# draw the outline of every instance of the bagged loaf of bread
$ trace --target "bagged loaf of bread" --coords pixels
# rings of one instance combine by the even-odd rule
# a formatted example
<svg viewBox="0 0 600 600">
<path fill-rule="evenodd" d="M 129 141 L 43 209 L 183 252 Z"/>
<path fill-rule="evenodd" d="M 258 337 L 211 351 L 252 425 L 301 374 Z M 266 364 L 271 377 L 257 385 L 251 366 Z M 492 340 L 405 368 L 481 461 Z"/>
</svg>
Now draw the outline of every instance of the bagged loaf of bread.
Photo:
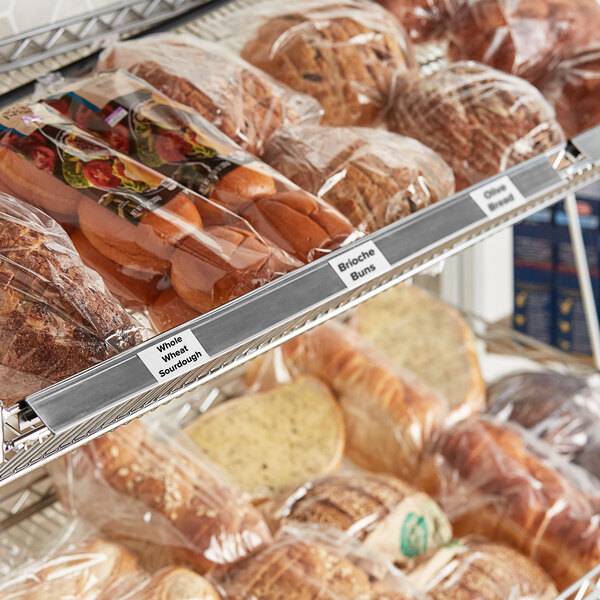
<svg viewBox="0 0 600 600">
<path fill-rule="evenodd" d="M 558 593 L 550 578 L 536 563 L 510 547 L 473 538 L 464 538 L 439 549 L 407 574 L 408 578 L 418 589 L 425 591 L 431 600 L 554 600 Z"/>
<path fill-rule="evenodd" d="M 274 516 L 284 526 L 289 523 L 312 523 L 341 530 L 360 541 L 363 545 L 382 559 L 404 568 L 420 556 L 450 542 L 452 535 L 450 523 L 435 501 L 409 484 L 389 475 L 359 471 L 331 474 L 309 481 L 291 493 L 278 504 Z"/>
<path fill-rule="evenodd" d="M 462 317 L 455 309 L 432 297 L 428 293 L 414 285 L 401 284 L 359 305 L 351 320 L 353 328 L 378 351 L 385 356 L 394 369 L 403 369 L 412 372 L 434 390 L 447 402 L 452 419 L 461 418 L 481 409 L 485 403 L 485 386 L 476 349 L 475 337 Z"/>
<path fill-rule="evenodd" d="M 515 422 L 532 432 L 536 437 L 549 443 L 555 451 L 600 478 L 600 392 L 597 387 L 574 375 L 551 372 L 518 372 L 506 376 L 493 383 L 488 389 L 488 412 L 498 420 Z"/>
<path fill-rule="evenodd" d="M 508 544 L 538 562 L 551 576 L 559 589 L 564 590 L 600 562 L 600 525 L 593 500 L 574 487 L 552 464 L 552 455 L 538 450 L 517 426 L 492 422 L 479 417 L 462 421 L 442 433 L 431 447 L 416 483 L 438 501 L 451 520 L 456 535 L 479 534 L 492 541 Z"/>
<path fill-rule="evenodd" d="M 194 201 L 204 226 L 248 224 L 260 234 L 302 262 L 306 262 L 337 248 L 353 236 L 353 227 L 343 216 L 324 202 L 303 193 L 275 171 L 240 149 L 192 109 L 172 100 L 140 79 L 124 71 L 99 73 L 86 78 L 53 85 L 61 88 L 43 101 L 114 149 L 124 152 L 139 162 L 172 179 L 205 199 Z"/>
<path fill-rule="evenodd" d="M 302 2 L 273 3 L 265 2 L 240 13 L 233 24 L 235 34 L 244 44 L 240 54 L 243 58 L 292 88 L 316 98 L 324 109 L 323 123 L 329 125 L 374 125 L 382 120 L 396 91 L 401 91 L 406 83 L 418 75 L 417 64 L 411 44 L 404 30 L 392 14 L 367 0 L 311 0 Z"/>
<path fill-rule="evenodd" d="M 594 40 L 598 40 L 598 28 L 600 24 L 600 8 L 595 0 L 457 0 L 451 21 L 449 40 L 449 56 L 451 60 L 473 60 L 483 62 L 497 69 L 520 76 L 537 85 L 541 83 L 554 72 L 559 62 L 585 49 Z"/>
<path fill-rule="evenodd" d="M 565 136 L 555 117 L 554 110 L 537 89 L 524 80 L 478 63 L 467 61 L 451 64 L 415 83 L 410 90 L 398 95 L 390 112 L 389 126 L 392 131 L 415 138 L 439 153 L 453 169 L 456 180 L 456 189 L 460 190 L 479 181 L 544 152 L 563 141 Z"/>
<path fill-rule="evenodd" d="M 349 219 L 355 227 L 370 233 L 455 193 L 453 172 L 440 156 L 416 140 L 373 128 L 310 126 L 287 127 L 275 133 L 267 143 L 263 159 L 299 186 L 331 204 Z"/>
<path fill-rule="evenodd" d="M 285 343 L 264 359 L 255 361 L 248 366 L 248 380 L 259 387 L 270 387 L 277 378 L 300 374 L 308 374 L 318 377 L 329 386 L 337 398 L 343 413 L 346 431 L 346 454 L 357 465 L 366 469 L 390 473 L 409 480 L 418 468 L 424 447 L 441 426 L 447 414 L 446 404 L 432 389 L 409 372 L 390 367 L 383 356 L 374 351 L 349 328 L 337 323 L 327 323 Z"/>
<path fill-rule="evenodd" d="M 288 526 L 279 531 L 273 543 L 247 559 L 227 573 L 222 583 L 226 596 L 242 600 L 311 600 L 317 598 L 325 600 L 416 600 L 420 597 L 397 569 L 393 570 L 375 557 L 350 538 L 335 530 L 306 525 L 302 526 Z"/>
<path fill-rule="evenodd" d="M 345 429 L 342 411 L 327 385 L 317 378 L 306 376 L 265 391 L 230 399 L 200 416 L 185 428 L 186 434 L 208 457 L 224 469 L 233 483 L 256 499 L 266 498 L 300 484 L 315 476 L 332 471 L 338 467 L 343 457 L 345 442 Z"/>
<path fill-rule="evenodd" d="M 377 0 L 381 5 L 394 14 L 407 31 L 412 41 L 416 43 L 422 43 L 441 39 L 445 37 L 449 29 L 450 22 L 458 0 Z"/>
<path fill-rule="evenodd" d="M 600 107 L 598 101 L 600 93 L 600 39 L 595 44 L 578 53 L 571 56 L 560 63 L 553 78 L 543 84 L 542 90 L 547 99 L 553 104 L 558 120 L 565 132 L 566 136 L 570 138 L 600 124 Z"/>
<path fill-rule="evenodd" d="M 143 341 L 146 331 L 123 308 L 110 293 L 99 276 L 83 264 L 64 230 L 48 214 L 0 192 L 0 404 L 6 408 L 28 395 L 83 370 Z"/>
<path fill-rule="evenodd" d="M 169 33 L 116 43 L 101 54 L 97 66 L 99 70 L 125 69 L 143 79 L 172 99 L 190 107 L 251 154 L 260 155 L 263 143 L 277 128 L 294 123 L 318 123 L 323 112 L 317 101 L 306 95 L 294 91 L 225 49 L 222 44 L 218 45 L 191 35 Z"/>
<path fill-rule="evenodd" d="M 99 529 L 106 537 L 119 541 L 133 551 L 150 568 L 172 564 L 189 565 L 201 574 L 215 567 L 226 569 L 270 541 L 269 530 L 259 513 L 244 499 L 241 493 L 225 482 L 209 463 L 190 447 L 162 437 L 158 431 L 153 437 L 140 421 L 134 421 L 94 441 L 52 466 L 52 474 L 60 500 L 67 508 Z"/>
<path fill-rule="evenodd" d="M 132 583 L 137 584 L 143 576 L 134 557 L 118 545 L 99 539 L 90 539 L 83 541 L 70 541 L 50 556 L 25 565 L 12 574 L 8 579 L 0 582 L 0 597 L 4 600 L 109 600 L 117 597 L 121 590 L 128 589 Z"/>
<path fill-rule="evenodd" d="M 119 266 L 127 269 L 127 278 L 119 280 L 120 285 L 135 286 L 137 272 L 143 281 L 146 298 L 154 300 L 164 286 L 165 278 L 170 276 L 173 288 L 187 305 L 202 314 L 299 266 L 300 262 L 282 249 L 260 236 L 248 221 L 215 202 L 180 186 L 173 180 L 93 138 L 43 104 L 11 108 L 0 115 L 0 121 L 7 128 L 0 142 L 0 175 L 3 181 L 16 195 L 56 216 L 61 222 L 77 225 L 90 245 L 105 258 L 102 269 L 113 270 Z M 200 215 L 207 204 L 224 218 L 204 223 Z M 148 275 L 157 276 L 148 287 Z"/>
</svg>

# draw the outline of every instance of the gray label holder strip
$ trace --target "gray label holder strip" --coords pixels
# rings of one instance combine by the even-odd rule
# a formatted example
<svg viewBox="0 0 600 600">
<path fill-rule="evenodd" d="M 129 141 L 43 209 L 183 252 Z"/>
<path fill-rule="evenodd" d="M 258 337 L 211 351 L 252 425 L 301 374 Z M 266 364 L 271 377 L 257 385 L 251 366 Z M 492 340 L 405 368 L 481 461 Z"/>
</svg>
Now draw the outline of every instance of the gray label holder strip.
<svg viewBox="0 0 600 600">
<path fill-rule="evenodd" d="M 287 275 L 224 306 L 93 367 L 28 397 L 26 402 L 52 433 L 61 433 L 135 397 L 159 385 L 137 355 L 142 350 L 172 336 L 182 329 L 191 329 L 209 355 L 214 358 L 302 314 L 307 313 L 326 301 L 349 292 L 328 262 L 330 255 Z M 393 268 L 447 239 L 486 221 L 485 215 L 466 190 L 448 199 L 387 227 L 365 238 L 373 241 L 382 252 Z M 562 181 L 545 156 L 540 156 L 506 172 L 528 200 L 558 188 Z"/>
<path fill-rule="evenodd" d="M 572 139 L 572 144 L 589 159 L 594 162 L 600 161 L 600 125 L 577 136 Z"/>
</svg>

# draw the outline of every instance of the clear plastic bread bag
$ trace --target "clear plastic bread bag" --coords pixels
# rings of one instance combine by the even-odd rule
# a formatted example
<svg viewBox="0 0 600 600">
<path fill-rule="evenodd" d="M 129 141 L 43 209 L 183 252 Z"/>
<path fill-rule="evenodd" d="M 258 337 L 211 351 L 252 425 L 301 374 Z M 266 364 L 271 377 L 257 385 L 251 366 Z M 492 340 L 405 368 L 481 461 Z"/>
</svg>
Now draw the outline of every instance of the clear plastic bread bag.
<svg viewBox="0 0 600 600">
<path fill-rule="evenodd" d="M 266 145 L 263 160 L 304 189 L 318 196 L 336 208 L 350 220 L 354 226 L 367 232 L 372 232 L 455 193 L 453 172 L 440 156 L 416 140 L 378 129 L 369 128 L 312 126 L 286 127 L 274 133 Z"/>
<path fill-rule="evenodd" d="M 189 106 L 249 153 L 257 156 L 261 154 L 263 144 L 274 131 L 283 126 L 296 123 L 319 123 L 323 110 L 313 98 L 290 89 L 229 51 L 221 44 L 217 44 L 186 34 L 167 33 L 116 43 L 102 52 L 97 66 L 99 70 L 125 69 L 143 79 L 173 100 Z"/>
<path fill-rule="evenodd" d="M 143 341 L 150 334 L 131 317 L 111 294 L 98 274 L 84 265 L 64 229 L 52 218 L 37 208 L 0 191 L 0 347 L 0 404 L 6 408 L 30 394 L 83 370 Z"/>
<path fill-rule="evenodd" d="M 559 62 L 585 49 L 594 40 L 598 40 L 598 28 L 600 24 L 600 8 L 595 0 L 458 0 L 451 21 L 450 43 L 448 53 L 451 60 L 471 60 L 480 61 L 506 72 L 520 76 L 537 85 L 553 74 Z"/>
<path fill-rule="evenodd" d="M 121 543 L 133 552 L 147 568 L 154 569 L 172 564 L 191 567 L 200 573 L 228 568 L 270 541 L 270 531 L 258 512 L 241 493 L 226 482 L 226 477 L 192 445 L 176 439 L 159 428 L 151 433 L 139 420 L 132 422 L 92 442 L 50 466 L 60 500 L 66 508 L 94 526 L 107 538 Z"/>
<path fill-rule="evenodd" d="M 0 597 L 4 600 L 109 600 L 118 598 L 120 594 L 140 584 L 148 578 L 147 574 L 141 570 L 135 558 L 121 546 L 105 540 L 98 536 L 93 529 L 79 521 L 73 520 L 65 523 L 64 527 L 55 531 L 50 544 L 39 543 L 34 550 L 35 556 L 14 567 L 8 576 L 0 578 Z"/>
<path fill-rule="evenodd" d="M 570 138 L 600 124 L 600 105 L 598 101 L 600 94 L 600 39 L 593 46 L 568 58 L 560 63 L 553 78 L 543 84 L 542 90 L 547 99 L 554 105 L 558 120 L 564 129 L 566 135 Z"/>
<path fill-rule="evenodd" d="M 232 17 L 228 24 L 232 34 L 225 41 L 246 60 L 297 91 L 307 94 L 318 100 L 324 110 L 323 125 L 374 125 L 382 121 L 396 91 L 402 90 L 406 83 L 418 76 L 418 66 L 411 43 L 405 31 L 393 15 L 381 7 L 365 0 L 311 0 L 302 2 L 266 2 L 255 4 Z"/>
<path fill-rule="evenodd" d="M 474 537 L 467 537 L 453 542 L 439 549 L 425 558 L 407 574 L 409 581 L 419 589 L 427 593 L 432 600 L 447 600 L 464 597 L 473 600 L 555 600 L 558 594 L 555 586 L 549 576 L 536 563 L 519 552 L 507 546 L 490 542 Z"/>
<path fill-rule="evenodd" d="M 330 322 L 289 341 L 265 357 L 249 363 L 247 375 L 249 384 L 258 389 L 267 389 L 277 383 L 304 374 L 316 376 L 326 383 L 340 403 L 346 428 L 346 455 L 359 467 L 378 472 L 386 472 L 410 481 L 418 468 L 425 446 L 441 427 L 447 414 L 447 403 L 411 373 L 399 371 L 387 366 L 385 358 L 372 349 L 351 330 L 341 324 Z"/>
<path fill-rule="evenodd" d="M 600 390 L 597 383 L 590 383 L 583 379 L 574 375 L 548 371 L 511 373 L 488 386 L 487 412 L 495 416 L 498 420 L 515 422 L 527 429 L 536 437 L 548 443 L 558 453 L 564 456 L 570 461 L 586 469 L 595 477 L 600 478 Z"/>
<path fill-rule="evenodd" d="M 512 546 L 540 564 L 554 580 L 559 590 L 564 590 L 600 562 L 600 527 L 595 496 L 597 482 L 586 476 L 583 470 L 569 464 L 549 447 L 518 426 L 479 417 L 460 422 L 444 432 L 432 443 L 417 479 L 417 485 L 436 499 L 453 524 L 455 535 L 479 534 L 490 540 Z"/>
<path fill-rule="evenodd" d="M 447 518 L 434 500 L 408 483 L 388 474 L 367 472 L 356 469 L 342 470 L 313 479 L 275 499 L 269 509 L 274 529 L 291 525 L 314 524 L 343 531 L 381 559 L 405 570 L 422 556 L 450 542 L 452 538 L 452 528 Z"/>
<path fill-rule="evenodd" d="M 456 189 L 460 190 L 548 150 L 564 141 L 564 133 L 556 120 L 553 108 L 536 88 L 524 80 L 478 63 L 468 61 L 450 64 L 417 82 L 405 93 L 398 95 L 390 112 L 389 125 L 391 130 L 417 139 L 440 154 L 453 169 L 456 181 Z"/>
<path fill-rule="evenodd" d="M 394 14 L 406 30 L 414 43 L 423 43 L 441 40 L 445 38 L 448 32 L 452 16 L 456 9 L 456 5 L 459 0 L 377 0 L 378 3 Z"/>
<path fill-rule="evenodd" d="M 7 129 L 0 143 L 0 171 L 4 185 L 31 203 L 36 204 L 72 226 L 73 239 L 85 261 L 102 274 L 112 289 L 135 307 L 148 308 L 156 330 L 162 330 L 206 312 L 268 282 L 356 237 L 351 224 L 332 208 L 294 186 L 238 148 L 198 115 L 175 103 L 126 72 L 101 75 L 102 87 L 95 80 L 77 91 L 92 100 L 83 100 L 80 96 L 61 95 L 52 105 L 65 113 L 73 107 L 77 119 L 98 130 L 109 143 L 131 153 L 129 157 L 84 132 L 43 103 L 10 109 L 0 116 Z M 117 94 L 115 88 L 129 91 L 121 103 L 107 100 Z M 100 115 L 100 104 L 110 115 Z M 184 318 L 174 322 L 173 312 Z M 174 178 L 185 182 L 189 188 L 177 183 Z"/>
<path fill-rule="evenodd" d="M 347 535 L 334 529 L 313 525 L 287 525 L 279 531 L 273 542 L 229 571 L 220 582 L 228 596 L 240 600 L 267 600 L 279 598 L 294 599 L 318 597 L 324 600 L 344 600 L 351 598 L 370 600 L 423 600 L 424 596 L 414 589 L 399 570 L 382 561 Z"/>
</svg>

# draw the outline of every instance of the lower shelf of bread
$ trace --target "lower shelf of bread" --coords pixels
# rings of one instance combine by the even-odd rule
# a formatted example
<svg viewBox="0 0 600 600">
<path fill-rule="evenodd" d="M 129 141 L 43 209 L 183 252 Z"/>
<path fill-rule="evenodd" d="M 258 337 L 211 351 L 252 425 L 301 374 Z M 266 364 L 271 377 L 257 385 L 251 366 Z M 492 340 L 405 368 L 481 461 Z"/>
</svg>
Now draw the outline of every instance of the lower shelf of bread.
<svg viewBox="0 0 600 600">
<path fill-rule="evenodd" d="M 554 351 L 502 327 L 484 328 L 480 319 L 466 319 L 412 285 L 393 289 L 361 305 L 347 320 L 320 325 L 221 379 L 185 394 L 142 420 L 135 420 L 2 489 L 0 501 L 0 597 L 4 599 L 76 597 L 124 600 L 206 598 L 266 599 L 351 598 L 414 600 L 457 598 L 485 600 L 523 598 L 572 600 L 594 590 L 600 571 L 600 530 L 597 524 L 597 500 L 600 490 L 597 398 L 592 369 Z"/>
</svg>

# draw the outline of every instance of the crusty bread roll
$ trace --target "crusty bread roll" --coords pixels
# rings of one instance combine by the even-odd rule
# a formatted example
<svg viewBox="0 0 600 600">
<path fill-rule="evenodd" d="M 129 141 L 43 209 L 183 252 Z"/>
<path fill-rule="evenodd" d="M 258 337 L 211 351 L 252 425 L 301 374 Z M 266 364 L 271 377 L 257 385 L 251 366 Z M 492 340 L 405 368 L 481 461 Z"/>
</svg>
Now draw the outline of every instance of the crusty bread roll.
<svg viewBox="0 0 600 600">
<path fill-rule="evenodd" d="M 233 488 L 219 481 L 197 457 L 182 451 L 174 444 L 154 439 L 139 421 L 132 422 L 97 439 L 68 457 L 66 470 L 62 465 L 56 465 L 53 476 L 61 501 L 79 516 L 92 523 L 108 537 L 120 541 L 152 566 L 168 564 L 189 565 L 202 574 L 214 567 L 227 568 L 270 541 L 270 531 L 259 513 Z"/>
<path fill-rule="evenodd" d="M 313 377 L 301 377 L 291 383 L 282 385 L 265 392 L 244 396 L 227 401 L 200 416 L 186 428 L 186 433 L 206 455 L 222 467 L 235 485 L 257 499 L 286 490 L 320 474 L 331 472 L 339 466 L 344 453 L 345 433 L 343 416 L 336 400 L 323 382 Z"/>
<path fill-rule="evenodd" d="M 600 524 L 593 503 L 569 483 L 566 478 L 531 451 L 518 431 L 511 427 L 471 417 L 439 435 L 424 463 L 416 483 L 437 500 L 451 519 L 457 535 L 480 534 L 493 541 L 509 544 L 535 560 L 548 572 L 561 590 L 577 580 L 600 562 Z"/>
<path fill-rule="evenodd" d="M 342 599 L 365 600 L 410 600 L 403 593 L 387 590 L 371 582 L 368 574 L 349 560 L 318 544 L 283 538 L 245 561 L 231 572 L 224 586 L 228 595 L 239 600 L 315 600 L 319 598 L 326 600 Z"/>
<path fill-rule="evenodd" d="M 14 586 L 9 582 L 0 588 L 0 594 L 3 600 L 64 600 L 68 599 L 87 600 L 96 600 L 105 591 L 113 586 L 117 590 L 119 583 L 139 574 L 137 562 L 127 551 L 116 545 L 99 539 L 74 544 L 50 558 Z"/>
<path fill-rule="evenodd" d="M 193 319 L 197 317 L 200 313 L 186 304 L 171 287 L 158 296 L 155 301 L 148 305 L 147 309 L 150 322 L 155 331 L 161 333 Z"/>
<path fill-rule="evenodd" d="M 142 217 L 137 226 L 89 198 L 82 199 L 78 211 L 81 230 L 92 245 L 105 256 L 123 266 L 142 271 L 162 274 L 168 272 L 170 258 L 180 241 L 195 230 L 201 227 L 201 219 L 192 201 L 183 194 L 178 194 L 161 208 Z"/>
<path fill-rule="evenodd" d="M 123 600 L 220 600 L 220 596 L 215 589 L 206 579 L 186 568 L 178 567 L 164 569 L 154 574 L 150 579 L 132 593 L 127 595 Z"/>
<path fill-rule="evenodd" d="M 270 281 L 300 264 L 277 248 L 266 243 L 249 230 L 235 227 L 218 226 L 207 228 L 198 234 L 187 237 L 171 257 L 171 275 L 173 287 L 177 293 L 188 305 L 201 313 L 205 313 Z"/>
<path fill-rule="evenodd" d="M 143 341 L 143 330 L 111 295 L 97 273 L 84 266 L 64 231 L 45 213 L 11 197 L 0 195 L 0 403 L 8 407 L 26 396 L 102 361 Z"/>
<path fill-rule="evenodd" d="M 389 475 L 358 472 L 354 473 L 327 475 L 307 483 L 290 494 L 277 512 L 283 523 L 291 522 L 316 523 L 346 531 L 384 559 L 403 566 L 416 557 L 449 542 L 452 536 L 450 523 L 437 504 L 425 494 L 408 484 Z"/>
<path fill-rule="evenodd" d="M 474 336 L 459 313 L 449 306 L 435 299 L 416 286 L 403 284 L 395 287 L 360 305 L 354 314 L 352 322 L 357 331 L 377 349 L 383 353 L 393 366 L 406 369 L 414 373 L 435 390 L 448 402 L 449 409 L 457 416 L 463 416 L 481 409 L 485 402 L 485 386 L 479 365 Z"/>
<path fill-rule="evenodd" d="M 439 550 L 408 574 L 409 579 L 418 588 L 426 592 L 431 600 L 505 600 L 509 599 L 530 600 L 554 600 L 558 593 L 549 576 L 534 562 L 511 548 L 498 544 L 467 538 Z"/>
<path fill-rule="evenodd" d="M 97 272 L 102 278 L 109 290 L 127 306 L 133 308 L 140 308 L 150 304 L 156 299 L 161 289 L 165 284 L 165 278 L 149 273 L 129 269 L 111 260 L 95 249 L 79 228 L 69 235 L 72 242 L 85 265 Z"/>
<path fill-rule="evenodd" d="M 322 201 L 301 190 L 279 192 L 269 197 L 259 198 L 243 211 L 242 216 L 262 235 L 291 255 L 303 262 L 308 262 L 341 246 L 352 234 L 354 230 L 351 224 L 342 214 Z"/>
<path fill-rule="evenodd" d="M 407 373 L 390 369 L 382 357 L 366 348 L 353 331 L 337 323 L 327 323 L 282 345 L 284 363 L 292 373 L 305 373 L 317 376 L 329 385 L 340 402 L 346 426 L 346 454 L 358 465 L 368 470 L 387 472 L 409 480 L 415 473 L 419 465 L 424 447 L 443 422 L 446 415 L 446 404 L 427 386 Z M 248 365 L 248 378 L 260 384 L 269 376 L 269 364 L 258 360 Z"/>
<path fill-rule="evenodd" d="M 53 176 L 52 169 L 47 168 L 43 163 L 29 160 L 18 154 L 8 147 L 0 145 L 0 178 L 7 191 L 46 211 L 60 222 L 76 222 L 78 205 L 85 196 L 77 189 L 70 187 Z M 47 147 L 42 149 L 48 151 Z"/>
</svg>

